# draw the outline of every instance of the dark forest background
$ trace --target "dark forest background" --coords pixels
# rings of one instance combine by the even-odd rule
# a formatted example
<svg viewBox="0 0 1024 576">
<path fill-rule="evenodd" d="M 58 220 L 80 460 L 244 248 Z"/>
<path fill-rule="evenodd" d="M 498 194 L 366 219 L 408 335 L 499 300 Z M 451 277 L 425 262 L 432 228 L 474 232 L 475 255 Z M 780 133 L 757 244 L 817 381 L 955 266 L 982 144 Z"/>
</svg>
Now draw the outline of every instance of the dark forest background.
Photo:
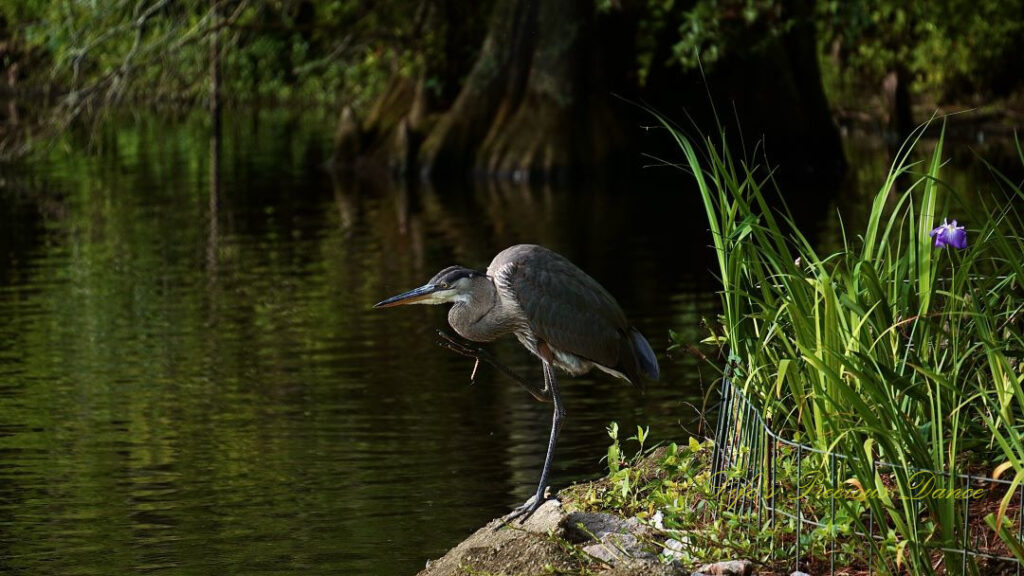
<svg viewBox="0 0 1024 576">
<path fill-rule="evenodd" d="M 934 2 L 798 0 L 374 0 L 115 0 L 104 2 L 8 0 L 0 4 L 0 121 L 4 156 L 17 156 L 67 128 L 97 122 L 109 113 L 144 106 L 180 113 L 208 106 L 216 117 L 222 106 L 330 107 L 337 115 L 335 157 L 337 167 L 436 176 L 474 173 L 519 179 L 584 174 L 640 165 L 639 149 L 656 156 L 669 144 L 649 136 L 649 107 L 689 127 L 713 131 L 718 123 L 741 135 L 748 155 L 761 147 L 789 174 L 839 175 L 844 167 L 839 127 L 879 129 L 895 142 L 934 111 L 981 107 L 977 118 L 1011 127 L 1018 122 L 1024 46 L 1024 0 L 939 0 Z"/>
</svg>

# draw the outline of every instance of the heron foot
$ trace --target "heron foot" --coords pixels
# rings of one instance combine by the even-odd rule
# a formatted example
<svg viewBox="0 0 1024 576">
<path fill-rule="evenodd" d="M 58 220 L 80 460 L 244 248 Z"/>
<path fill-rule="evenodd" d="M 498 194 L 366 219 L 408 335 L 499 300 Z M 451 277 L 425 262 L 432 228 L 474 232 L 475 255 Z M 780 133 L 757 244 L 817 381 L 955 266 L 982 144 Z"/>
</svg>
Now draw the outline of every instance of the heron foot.
<svg viewBox="0 0 1024 576">
<path fill-rule="evenodd" d="M 474 359 L 478 357 L 487 355 L 486 351 L 479 347 L 471 345 L 449 334 L 442 330 L 437 330 L 438 338 L 437 344 L 442 347 L 457 353 Z"/>
<path fill-rule="evenodd" d="M 493 364 L 494 362 L 487 351 L 479 347 L 468 344 L 453 337 L 442 330 L 437 330 L 438 338 L 437 344 L 442 347 L 464 356 L 475 359 L 475 363 L 470 376 L 471 383 L 475 383 L 475 378 L 481 359 Z"/>
<path fill-rule="evenodd" d="M 535 495 L 530 497 L 527 501 L 502 518 L 498 528 L 517 520 L 520 525 L 525 523 L 541 505 L 549 499 L 547 495 L 540 499 Z"/>
<path fill-rule="evenodd" d="M 480 363 L 485 362 L 523 387 L 537 400 L 543 402 L 550 402 L 550 394 L 546 385 L 542 388 L 524 378 L 499 362 L 485 349 L 452 336 L 442 330 L 437 330 L 438 338 L 436 343 L 440 346 L 464 356 L 472 358 L 476 361 L 470 377 L 471 383 L 474 382 Z"/>
</svg>

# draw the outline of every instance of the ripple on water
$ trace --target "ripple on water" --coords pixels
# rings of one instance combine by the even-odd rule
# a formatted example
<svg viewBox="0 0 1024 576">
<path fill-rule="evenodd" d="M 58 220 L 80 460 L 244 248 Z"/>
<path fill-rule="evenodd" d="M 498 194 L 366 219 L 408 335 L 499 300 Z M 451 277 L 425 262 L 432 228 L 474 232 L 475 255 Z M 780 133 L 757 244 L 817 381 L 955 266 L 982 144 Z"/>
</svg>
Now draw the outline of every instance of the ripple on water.
<svg viewBox="0 0 1024 576">
<path fill-rule="evenodd" d="M 409 190 L 387 184 L 332 181 L 315 162 L 297 164 L 291 146 L 312 146 L 319 132 L 300 130 L 271 143 L 249 130 L 231 131 L 214 215 L 210 210 L 206 136 L 187 127 L 162 127 L 135 147 L 138 158 L 109 153 L 94 159 L 76 151 L 37 170 L 48 182 L 47 208 L 25 212 L 42 222 L 0 276 L 0 567 L 12 573 L 80 574 L 339 573 L 410 574 L 487 520 L 532 495 L 543 460 L 552 410 L 485 366 L 470 385 L 471 361 L 437 348 L 435 330 L 445 326 L 445 311 L 428 307 L 372 311 L 374 301 L 422 283 L 442 267 L 457 262 L 482 268 L 499 249 L 516 242 L 540 242 L 565 253 L 606 282 L 658 350 L 664 349 L 669 327 L 700 337 L 699 318 L 713 313 L 715 300 L 692 280 L 701 268 L 673 266 L 678 244 L 704 246 L 651 221 L 624 193 L 565 190 L 538 201 L 528 189 L 507 197 L 504 212 L 492 196 L 454 188 Z M 688 417 L 682 401 L 696 397 L 693 362 L 663 359 L 663 381 L 642 393 L 625 384 L 592 377 L 561 380 L 568 412 L 551 481 L 554 487 L 603 474 L 608 422 L 618 420 L 627 438 L 638 424 L 651 425 L 655 438 L 675 437 Z M 495 347 L 499 356 L 517 370 L 540 379 L 538 365 L 513 341 Z M 588 201 L 588 194 L 601 194 L 603 209 L 586 216 L 572 208 Z M 233 156 L 255 146 L 259 154 Z"/>
</svg>

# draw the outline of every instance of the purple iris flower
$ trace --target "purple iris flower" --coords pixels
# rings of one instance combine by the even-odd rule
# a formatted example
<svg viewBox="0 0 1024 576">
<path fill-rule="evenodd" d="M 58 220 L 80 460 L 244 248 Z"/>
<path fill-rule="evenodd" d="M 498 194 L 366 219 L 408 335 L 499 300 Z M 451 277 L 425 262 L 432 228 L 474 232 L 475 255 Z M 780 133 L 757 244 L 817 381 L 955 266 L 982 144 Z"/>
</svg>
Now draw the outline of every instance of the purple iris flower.
<svg viewBox="0 0 1024 576">
<path fill-rule="evenodd" d="M 935 238 L 935 247 L 939 248 L 949 246 L 961 250 L 967 248 L 967 234 L 964 226 L 958 226 L 955 218 L 950 225 L 945 218 L 943 224 L 933 229 L 928 235 Z"/>
</svg>

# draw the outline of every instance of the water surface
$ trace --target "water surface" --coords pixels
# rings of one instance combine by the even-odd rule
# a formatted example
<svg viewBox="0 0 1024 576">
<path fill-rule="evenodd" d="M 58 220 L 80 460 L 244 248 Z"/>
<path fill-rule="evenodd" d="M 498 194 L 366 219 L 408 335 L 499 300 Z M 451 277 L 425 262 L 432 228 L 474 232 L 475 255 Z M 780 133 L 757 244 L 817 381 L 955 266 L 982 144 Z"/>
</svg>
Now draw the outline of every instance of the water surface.
<svg viewBox="0 0 1024 576">
<path fill-rule="evenodd" d="M 643 392 L 599 376 L 562 381 L 568 414 L 552 478 L 555 487 L 602 474 L 607 424 L 617 420 L 628 437 L 638 424 L 651 427 L 655 438 L 683 438 L 698 425 L 693 408 L 714 376 L 691 356 L 666 354 L 669 328 L 700 338 L 700 317 L 713 313 L 715 300 L 703 256 L 703 226 L 690 220 L 699 206 L 673 189 L 620 185 L 528 188 L 504 185 L 419 188 L 334 177 L 321 167 L 329 147 L 315 120 L 232 118 L 227 124 L 217 191 L 211 191 L 210 148 L 201 121 L 175 126 L 149 119 L 103 133 L 96 153 L 76 142 L 31 165 L 10 168 L 4 181 L 0 263 L 0 570 L 28 574 L 411 574 L 488 520 L 530 496 L 536 485 L 550 423 L 550 409 L 484 366 L 471 386 L 471 361 L 435 346 L 435 329 L 446 326 L 444 310 L 429 307 L 371 310 L 376 300 L 418 285 L 452 262 L 484 268 L 495 253 L 514 243 L 535 241 L 563 253 L 607 286 L 659 352 L 664 378 Z M 500 357 L 517 370 L 540 378 L 539 366 L 512 341 L 496 347 Z"/>
</svg>

